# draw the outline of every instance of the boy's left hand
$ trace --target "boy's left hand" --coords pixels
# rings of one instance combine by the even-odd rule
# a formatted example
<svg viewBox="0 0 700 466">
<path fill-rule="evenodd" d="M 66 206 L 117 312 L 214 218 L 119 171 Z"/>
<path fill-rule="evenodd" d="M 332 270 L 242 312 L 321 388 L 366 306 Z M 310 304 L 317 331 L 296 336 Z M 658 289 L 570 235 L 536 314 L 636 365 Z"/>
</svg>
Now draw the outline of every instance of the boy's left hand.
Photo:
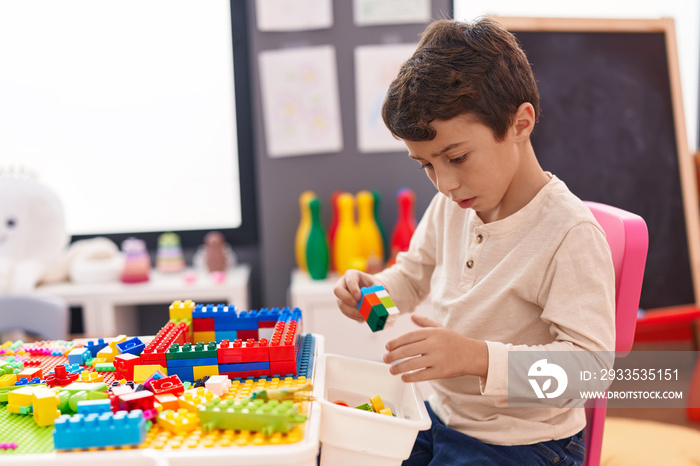
<svg viewBox="0 0 700 466">
<path fill-rule="evenodd" d="M 403 335 L 387 343 L 385 348 L 389 351 L 384 356 L 384 362 L 391 364 L 397 361 L 402 361 L 392 365 L 391 374 L 403 374 L 401 378 L 405 382 L 417 382 L 436 379 L 449 378 L 467 375 L 486 377 L 488 369 L 488 351 L 486 342 L 466 337 L 440 325 L 431 319 L 413 314 L 412 319 L 421 328 Z"/>
</svg>

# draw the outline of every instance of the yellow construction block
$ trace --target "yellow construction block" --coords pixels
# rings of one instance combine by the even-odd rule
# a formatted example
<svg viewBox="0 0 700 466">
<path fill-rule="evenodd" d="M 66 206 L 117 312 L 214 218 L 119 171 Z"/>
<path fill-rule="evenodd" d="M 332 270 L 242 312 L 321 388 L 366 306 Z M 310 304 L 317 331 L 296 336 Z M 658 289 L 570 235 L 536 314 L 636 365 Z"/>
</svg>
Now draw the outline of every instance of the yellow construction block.
<svg viewBox="0 0 700 466">
<path fill-rule="evenodd" d="M 167 376 L 167 369 L 157 364 L 153 365 L 140 365 L 134 366 L 134 372 L 133 381 L 137 383 L 142 383 L 152 376 L 156 371 L 160 371 Z"/>
<path fill-rule="evenodd" d="M 370 397 L 370 403 L 372 407 L 373 411 L 378 413 L 382 411 L 385 407 L 381 398 L 379 395 L 374 395 L 376 396 Z"/>
<path fill-rule="evenodd" d="M 197 388 L 186 390 L 183 395 L 179 397 L 180 407 L 196 413 L 198 411 L 197 406 L 219 398 L 220 397 L 204 387 L 197 387 Z"/>
<path fill-rule="evenodd" d="M 80 373 L 79 378 L 75 381 L 80 382 L 86 382 L 91 383 L 104 382 L 104 377 L 100 373 L 84 371 Z"/>
<path fill-rule="evenodd" d="M 18 379 L 17 374 L 7 374 L 0 377 L 0 387 L 2 387 L 13 386 Z"/>
<path fill-rule="evenodd" d="M 202 379 L 204 376 L 208 376 L 219 375 L 218 365 L 209 365 L 205 366 L 193 366 L 193 374 L 194 380 Z"/>
<path fill-rule="evenodd" d="M 28 414 L 23 410 L 32 405 L 33 401 L 33 394 L 36 389 L 41 387 L 46 388 L 45 386 L 27 386 L 8 392 L 8 400 L 7 411 L 18 414 Z"/>
<path fill-rule="evenodd" d="M 183 319 L 192 320 L 192 312 L 196 304 L 191 300 L 179 301 L 181 300 L 175 300 L 171 305 L 169 309 L 169 315 L 170 319 Z"/>
<path fill-rule="evenodd" d="M 33 417 L 38 426 L 49 426 L 54 424 L 54 420 L 62 414 L 58 408 L 59 398 L 53 390 L 41 387 L 33 391 L 33 400 L 32 404 L 33 408 Z"/>
<path fill-rule="evenodd" d="M 200 342 L 206 343 L 216 341 L 216 331 L 201 331 L 199 332 L 193 332 L 193 340 L 195 343 Z"/>
<path fill-rule="evenodd" d="M 198 413 L 189 411 L 183 408 L 176 411 L 172 410 L 167 410 L 159 414 L 157 420 L 158 424 L 168 431 L 177 434 L 188 432 L 200 427 Z"/>
</svg>

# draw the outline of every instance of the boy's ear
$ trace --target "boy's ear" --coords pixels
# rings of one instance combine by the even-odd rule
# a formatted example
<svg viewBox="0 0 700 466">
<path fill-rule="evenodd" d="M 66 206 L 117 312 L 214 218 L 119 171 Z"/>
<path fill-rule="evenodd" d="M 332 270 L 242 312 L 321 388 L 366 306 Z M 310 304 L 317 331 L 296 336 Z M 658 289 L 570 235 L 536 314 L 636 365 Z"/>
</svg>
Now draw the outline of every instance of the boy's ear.
<svg viewBox="0 0 700 466">
<path fill-rule="evenodd" d="M 535 114 L 534 107 L 528 101 L 520 105 L 515 115 L 512 129 L 514 132 L 514 137 L 519 140 L 522 139 L 528 139 L 534 129 L 535 119 Z"/>
</svg>

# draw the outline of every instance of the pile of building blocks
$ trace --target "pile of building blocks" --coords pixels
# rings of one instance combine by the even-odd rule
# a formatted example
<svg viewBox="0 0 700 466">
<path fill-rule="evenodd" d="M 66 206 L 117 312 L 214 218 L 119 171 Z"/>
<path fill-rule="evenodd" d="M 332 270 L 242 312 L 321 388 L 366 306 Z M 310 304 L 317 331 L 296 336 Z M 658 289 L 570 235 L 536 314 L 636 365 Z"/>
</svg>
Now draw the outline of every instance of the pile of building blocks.
<svg viewBox="0 0 700 466">
<path fill-rule="evenodd" d="M 366 321 L 373 332 L 379 331 L 383 329 L 392 326 L 400 313 L 393 301 L 384 287 L 380 285 L 372 285 L 374 286 L 361 288 L 362 297 L 357 307 L 365 321 Z"/>
<path fill-rule="evenodd" d="M 33 416 L 38 426 L 55 426 L 54 437 L 55 449 L 62 450 L 133 446 L 143 442 L 146 435 L 146 421 L 151 421 L 172 432 L 182 432 L 201 425 L 209 429 L 232 425 L 251 430 L 265 428 L 265 433 L 286 432 L 307 417 L 299 413 L 299 407 L 286 401 L 253 399 L 244 416 L 238 404 L 222 410 L 216 407 L 229 392 L 232 381 L 256 377 L 294 377 L 307 370 L 310 363 L 308 352 L 308 336 L 301 338 L 301 310 L 288 308 L 245 312 L 237 312 L 234 306 L 216 305 L 198 305 L 189 301 L 174 301 L 170 308 L 170 319 L 147 346 L 138 338 L 121 335 L 106 343 L 103 338 L 79 347 L 71 346 L 56 354 L 69 361 L 43 371 L 38 361 L 10 356 L 0 361 L 0 402 L 6 402 L 8 412 Z M 269 332 L 269 338 L 259 338 L 261 328 Z M 105 383 L 107 373 L 114 382 Z M 196 332 L 195 328 L 214 329 Z M 214 340 L 199 341 L 214 336 Z"/>
</svg>

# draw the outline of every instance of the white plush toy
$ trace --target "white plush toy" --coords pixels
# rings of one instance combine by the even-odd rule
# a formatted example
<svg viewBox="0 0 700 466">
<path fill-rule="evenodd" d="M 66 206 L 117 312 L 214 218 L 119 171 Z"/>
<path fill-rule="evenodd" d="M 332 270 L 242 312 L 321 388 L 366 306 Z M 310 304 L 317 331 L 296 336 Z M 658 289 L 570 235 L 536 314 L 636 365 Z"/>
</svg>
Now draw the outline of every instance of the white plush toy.
<svg viewBox="0 0 700 466">
<path fill-rule="evenodd" d="M 70 237 L 66 231 L 63 207 L 59 197 L 50 189 L 36 180 L 22 173 L 0 173 L 0 293 L 25 293 L 33 290 L 44 274 L 64 253 Z"/>
</svg>

